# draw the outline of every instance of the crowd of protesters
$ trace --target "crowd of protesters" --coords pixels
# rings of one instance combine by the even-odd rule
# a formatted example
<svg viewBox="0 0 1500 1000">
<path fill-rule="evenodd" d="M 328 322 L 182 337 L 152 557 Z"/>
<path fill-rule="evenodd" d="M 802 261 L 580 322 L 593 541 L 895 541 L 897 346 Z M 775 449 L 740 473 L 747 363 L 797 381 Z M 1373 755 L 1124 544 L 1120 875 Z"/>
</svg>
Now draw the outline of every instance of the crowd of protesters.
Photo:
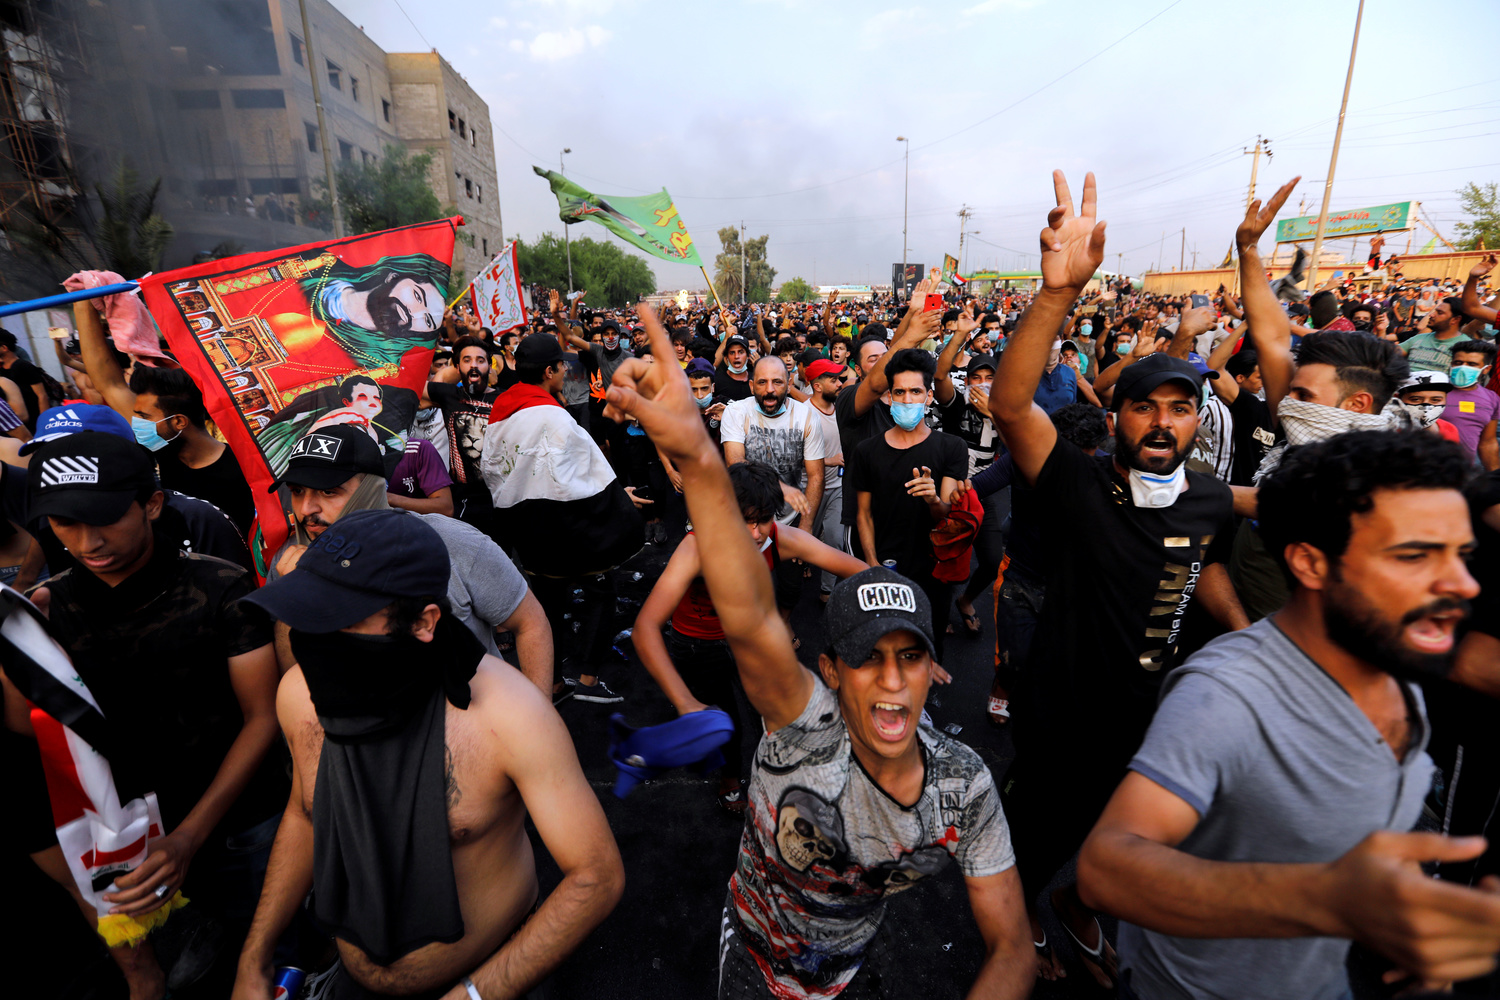
<svg viewBox="0 0 1500 1000">
<path fill-rule="evenodd" d="M 621 640 L 610 626 L 620 568 L 650 545 L 664 558 L 625 647 L 680 715 L 666 740 L 722 732 L 714 802 L 744 824 L 723 907 L 682 930 L 718 940 L 720 998 L 886 997 L 881 970 L 902 959 L 900 928 L 884 927 L 887 896 L 956 864 L 985 950 L 978 977 L 932 995 L 1019 998 L 1069 970 L 1039 914 L 1053 911 L 1086 982 L 1125 998 L 1352 997 L 1351 941 L 1390 991 L 1484 991 L 1500 947 L 1500 854 L 1487 842 L 1500 794 L 1495 702 L 1500 695 L 1500 404 L 1491 254 L 1459 281 L 1406 281 L 1394 257 L 1305 290 L 1300 269 L 1272 281 L 1257 247 L 1296 181 L 1249 207 L 1237 231 L 1237 288 L 1161 296 L 1098 275 L 1106 240 L 1092 174 L 1077 199 L 1058 172 L 1036 288 L 972 295 L 925 280 L 900 298 L 625 310 L 538 288 L 530 323 L 496 335 L 464 307 L 448 311 L 401 461 L 389 475 L 378 445 L 358 423 L 328 424 L 300 440 L 274 485 L 292 512 L 292 533 L 257 576 L 247 543 L 255 508 L 245 476 L 187 372 L 121 356 L 91 305 L 76 308 L 76 342 L 54 341 L 69 384 L 57 385 L 0 334 L 0 465 L 6 622 L 0 641 L 11 825 L 30 856 L 104 936 L 132 1000 L 201 995 L 270 1000 L 281 969 L 322 954 L 305 996 L 535 997 L 622 897 L 621 853 L 563 722 L 572 702 L 620 704 Z M 149 856 L 86 884 L 62 845 L 64 803 L 41 777 L 38 679 L 59 652 L 89 704 L 67 718 L 107 759 L 119 797 L 149 800 Z M 1003 775 L 923 711 L 950 642 L 988 638 L 995 664 L 983 711 L 1016 747 Z M 816 598 L 824 648 L 801 648 L 791 612 Z M 563 876 L 543 897 L 532 844 L 544 847 Z M 653 766 L 642 749 L 621 770 Z"/>
</svg>

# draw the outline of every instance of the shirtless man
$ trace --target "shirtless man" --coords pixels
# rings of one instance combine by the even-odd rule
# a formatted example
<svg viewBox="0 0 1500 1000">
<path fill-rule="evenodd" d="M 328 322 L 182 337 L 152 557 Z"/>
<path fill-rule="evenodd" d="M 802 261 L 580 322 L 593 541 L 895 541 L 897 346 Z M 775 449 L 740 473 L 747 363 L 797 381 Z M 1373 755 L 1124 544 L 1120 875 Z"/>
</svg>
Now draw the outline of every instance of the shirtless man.
<svg viewBox="0 0 1500 1000">
<path fill-rule="evenodd" d="M 276 709 L 294 761 L 291 795 L 272 852 L 265 885 L 241 958 L 234 1000 L 269 1000 L 275 942 L 311 888 L 317 917 L 335 936 L 343 965 L 331 995 L 338 1000 L 394 995 L 461 1000 L 524 997 L 603 920 L 620 898 L 624 880 L 620 856 L 596 797 L 582 774 L 567 730 L 537 687 L 482 648 L 447 612 L 448 557 L 434 529 L 401 512 L 372 510 L 345 515 L 316 538 L 292 571 L 248 598 L 288 625 L 298 665 L 286 674 L 278 692 Z M 565 877 L 542 901 L 525 822 L 528 815 Z"/>
</svg>

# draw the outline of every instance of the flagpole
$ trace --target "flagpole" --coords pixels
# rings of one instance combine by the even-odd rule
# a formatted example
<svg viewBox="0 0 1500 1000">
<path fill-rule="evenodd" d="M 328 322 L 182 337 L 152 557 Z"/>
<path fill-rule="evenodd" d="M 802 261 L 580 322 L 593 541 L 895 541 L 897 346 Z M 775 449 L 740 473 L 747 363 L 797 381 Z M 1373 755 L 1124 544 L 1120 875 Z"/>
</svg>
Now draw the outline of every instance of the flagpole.
<svg viewBox="0 0 1500 1000">
<path fill-rule="evenodd" d="M 714 298 L 716 304 L 719 310 L 723 311 L 724 307 L 715 287 L 707 274 L 705 266 L 700 265 L 700 271 L 703 275 Z"/>
<path fill-rule="evenodd" d="M 1348 68 L 1337 123 L 1322 203 L 1315 235 L 1313 253 L 1309 266 L 1306 287 L 1307 294 L 1311 296 L 1316 290 L 1319 267 L 1340 144 L 1355 63 L 1358 40 L 1362 19 L 1364 0 L 1359 0 Z"/>
</svg>

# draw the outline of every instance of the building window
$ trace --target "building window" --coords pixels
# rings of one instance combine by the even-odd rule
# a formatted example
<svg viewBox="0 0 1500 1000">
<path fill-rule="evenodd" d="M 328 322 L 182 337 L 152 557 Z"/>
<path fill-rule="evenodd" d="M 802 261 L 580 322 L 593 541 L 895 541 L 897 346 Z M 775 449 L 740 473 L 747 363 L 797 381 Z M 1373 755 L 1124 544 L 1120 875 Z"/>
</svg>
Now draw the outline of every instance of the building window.
<svg viewBox="0 0 1500 1000">
<path fill-rule="evenodd" d="M 448 112 L 448 116 L 450 128 L 450 131 L 457 132 L 457 121 L 455 113 L 450 109 Z"/>
<path fill-rule="evenodd" d="M 177 108 L 182 110 L 199 109 L 217 109 L 221 107 L 221 98 L 218 90 L 187 90 L 173 92 L 173 97 Z"/>
<path fill-rule="evenodd" d="M 470 138 L 471 146 L 477 146 L 477 130 L 470 129 Z"/>
<path fill-rule="evenodd" d="M 383 118 L 388 124 L 391 120 L 391 104 L 389 100 L 382 99 L 382 108 Z"/>
<path fill-rule="evenodd" d="M 255 89 L 253 90 L 235 90 L 231 91 L 232 102 L 235 108 L 244 109 L 273 109 L 286 108 L 284 91 L 268 89 Z"/>
<path fill-rule="evenodd" d="M 465 120 L 461 118 L 458 121 L 458 133 L 461 138 L 467 138 L 467 130 Z"/>
<path fill-rule="evenodd" d="M 326 61 L 328 82 L 330 86 L 336 90 L 342 91 L 342 72 L 340 67 L 330 61 Z"/>
<path fill-rule="evenodd" d="M 488 242 L 486 237 L 482 241 L 482 251 L 484 256 L 488 259 Z"/>
<path fill-rule="evenodd" d="M 309 153 L 315 153 L 319 152 L 319 133 L 317 127 L 310 123 L 305 123 L 306 134 L 308 149 Z"/>
<path fill-rule="evenodd" d="M 472 180 L 465 178 L 464 181 L 464 185 L 466 196 L 472 199 L 474 195 Z"/>
<path fill-rule="evenodd" d="M 482 203 L 482 185 L 476 184 L 476 200 Z"/>
<path fill-rule="evenodd" d="M 357 103 L 359 100 L 359 82 L 357 78 L 350 76 L 350 87 L 351 99 Z"/>
<path fill-rule="evenodd" d="M 343 140 L 338 140 L 340 157 L 341 160 L 352 162 L 354 149 L 353 145 Z"/>
<path fill-rule="evenodd" d="M 361 159 L 364 164 L 370 164 L 376 162 L 377 158 L 375 155 L 361 149 Z"/>
<path fill-rule="evenodd" d="M 304 56 L 304 44 L 301 38 L 294 35 L 289 35 L 291 45 L 293 61 L 300 66 L 305 65 Z"/>
</svg>

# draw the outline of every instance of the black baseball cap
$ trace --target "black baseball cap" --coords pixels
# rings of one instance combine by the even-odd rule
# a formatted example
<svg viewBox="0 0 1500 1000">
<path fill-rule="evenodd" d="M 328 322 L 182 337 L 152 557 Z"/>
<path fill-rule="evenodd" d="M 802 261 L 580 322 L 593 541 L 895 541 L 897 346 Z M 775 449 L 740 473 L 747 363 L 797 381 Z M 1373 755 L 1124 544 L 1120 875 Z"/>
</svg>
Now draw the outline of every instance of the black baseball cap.
<svg viewBox="0 0 1500 1000">
<path fill-rule="evenodd" d="M 1185 382 L 1196 396 L 1206 378 L 1217 378 L 1217 372 L 1212 370 L 1202 374 L 1190 361 L 1158 352 L 1132 364 L 1123 370 L 1116 383 L 1112 402 L 1114 410 L 1119 410 L 1125 399 L 1142 400 L 1162 384 L 1172 381 Z"/>
<path fill-rule="evenodd" d="M 563 361 L 564 353 L 556 337 L 548 334 L 532 334 L 523 338 L 514 353 L 517 364 L 537 365 L 544 368 Z"/>
<path fill-rule="evenodd" d="M 992 372 L 997 370 L 997 364 L 996 360 L 992 355 L 986 354 L 980 354 L 972 357 L 966 368 L 966 375 L 971 376 L 977 371 L 984 368 L 989 368 Z"/>
<path fill-rule="evenodd" d="M 34 521 L 50 515 L 97 526 L 113 524 L 121 519 L 135 499 L 158 489 L 152 457 L 132 438 L 127 440 L 111 432 L 81 431 L 45 443 L 32 455 L 27 472 L 28 494 L 28 517 Z"/>
<path fill-rule="evenodd" d="M 296 485 L 314 489 L 333 489 L 359 473 L 373 474 L 385 478 L 384 462 L 380 448 L 365 430 L 353 424 L 337 424 L 308 433 L 296 442 L 286 466 L 280 477 L 266 491 L 274 494 L 282 484 Z"/>
<path fill-rule="evenodd" d="M 449 554 L 440 536 L 419 518 L 398 509 L 360 510 L 343 515 L 313 540 L 293 570 L 243 598 L 299 632 L 326 633 L 353 626 L 403 597 L 439 597 L 447 594 L 450 571 Z"/>
<path fill-rule="evenodd" d="M 748 353 L 749 346 L 748 342 L 744 337 L 738 336 L 731 336 L 726 341 L 724 346 L 726 352 L 734 346 L 739 346 L 745 348 Z"/>
<path fill-rule="evenodd" d="M 878 641 L 892 631 L 908 630 L 920 636 L 931 655 L 936 656 L 932 627 L 932 614 L 927 596 L 919 586 L 892 570 L 883 566 L 870 568 L 843 580 L 836 585 L 828 601 L 826 619 L 828 636 L 837 656 L 850 666 L 863 664 Z"/>
</svg>

